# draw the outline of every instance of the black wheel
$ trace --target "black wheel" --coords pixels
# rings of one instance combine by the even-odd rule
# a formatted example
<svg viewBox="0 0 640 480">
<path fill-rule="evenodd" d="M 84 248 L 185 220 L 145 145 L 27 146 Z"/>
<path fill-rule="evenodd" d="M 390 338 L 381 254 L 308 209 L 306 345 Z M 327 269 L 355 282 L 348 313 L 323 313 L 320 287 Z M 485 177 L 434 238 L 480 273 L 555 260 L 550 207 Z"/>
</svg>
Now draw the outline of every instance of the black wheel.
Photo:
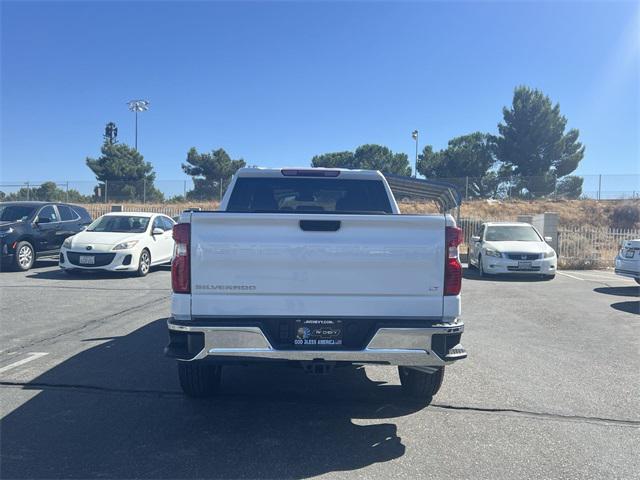
<svg viewBox="0 0 640 480">
<path fill-rule="evenodd" d="M 542 275 L 542 279 L 546 281 L 549 281 L 554 279 L 555 278 L 555 274 L 551 274 L 553 275 Z"/>
<path fill-rule="evenodd" d="M 398 368 L 401 384 L 405 394 L 411 397 L 416 398 L 430 402 L 432 398 L 439 390 L 442 384 L 444 375 L 444 367 L 441 367 L 433 373 L 428 373 L 410 368 L 410 367 L 399 366 Z"/>
<path fill-rule="evenodd" d="M 638 278 L 636 278 L 634 279 L 636 283 L 640 285 L 640 279 Z"/>
<path fill-rule="evenodd" d="M 468 264 L 468 269 L 471 270 L 478 268 L 471 262 L 471 257 L 469 253 Z"/>
<path fill-rule="evenodd" d="M 19 271 L 28 271 L 33 265 L 35 261 L 35 252 L 33 246 L 27 241 L 22 241 L 17 244 L 15 251 L 13 267 Z"/>
<path fill-rule="evenodd" d="M 221 376 L 222 366 L 196 361 L 178 361 L 178 372 L 180 384 L 183 391 L 189 397 L 201 398 L 213 396 L 219 389 L 221 381 Z"/>
<path fill-rule="evenodd" d="M 138 277 L 142 277 L 146 276 L 149 272 L 151 264 L 151 258 L 149 250 L 145 249 L 141 252 L 140 256 L 138 268 L 136 273 Z"/>
<path fill-rule="evenodd" d="M 478 272 L 480 277 L 485 277 L 486 275 L 484 271 L 481 254 L 478 257 L 478 262 L 477 266 Z"/>
</svg>

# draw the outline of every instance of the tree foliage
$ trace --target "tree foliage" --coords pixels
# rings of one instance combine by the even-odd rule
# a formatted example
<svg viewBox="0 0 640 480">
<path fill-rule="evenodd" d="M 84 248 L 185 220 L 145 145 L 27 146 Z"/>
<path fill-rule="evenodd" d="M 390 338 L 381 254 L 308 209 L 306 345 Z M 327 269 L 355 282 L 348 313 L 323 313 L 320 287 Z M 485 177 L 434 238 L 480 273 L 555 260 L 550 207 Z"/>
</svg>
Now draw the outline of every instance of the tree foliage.
<svg viewBox="0 0 640 480">
<path fill-rule="evenodd" d="M 450 140 L 446 149 L 434 152 L 432 146 L 427 145 L 419 157 L 417 171 L 427 178 L 436 178 L 445 179 L 455 184 L 462 193 L 469 197 L 482 197 L 495 196 L 502 180 L 497 172 L 491 170 L 496 163 L 494 151 L 495 147 L 492 136 L 478 131 L 470 134 L 457 137 Z"/>
<path fill-rule="evenodd" d="M 187 199 L 192 200 L 203 200 L 220 199 L 220 192 L 224 192 L 231 178 L 237 170 L 246 166 L 245 160 L 241 159 L 233 160 L 224 149 L 220 148 L 209 153 L 198 153 L 196 148 L 192 148 L 188 151 L 186 162 L 182 164 L 183 171 L 188 175 L 192 176 L 194 184 L 194 188 L 187 193 Z"/>
<path fill-rule="evenodd" d="M 0 199 L 4 201 L 14 201 L 25 200 L 42 201 L 61 202 L 86 203 L 90 201 L 90 197 L 81 194 L 77 190 L 73 189 L 59 188 L 55 182 L 51 181 L 46 181 L 36 187 L 24 187 L 15 192 L 7 194 L 0 192 Z"/>
<path fill-rule="evenodd" d="M 503 108 L 504 123 L 498 125 L 499 135 L 495 138 L 497 159 L 503 164 L 503 171 L 515 177 L 515 191 L 521 195 L 531 197 L 548 195 L 556 190 L 557 180 L 573 172 L 583 158 L 585 147 L 578 141 L 579 131 L 573 128 L 565 133 L 567 119 L 561 114 L 559 104 L 553 105 L 549 97 L 538 90 L 520 86 L 515 89 L 511 108 Z M 572 180 L 574 188 L 576 183 Z"/>
<path fill-rule="evenodd" d="M 329 153 L 314 156 L 310 164 L 314 167 L 365 169 L 378 170 L 386 174 L 393 174 L 407 176 L 411 176 L 411 168 L 408 160 L 408 156 L 404 153 L 394 153 L 388 148 L 381 145 L 369 144 L 359 146 L 354 152 L 345 151 Z"/>
<path fill-rule="evenodd" d="M 152 164 L 144 161 L 143 156 L 136 150 L 124 144 L 104 142 L 101 148 L 102 155 L 98 159 L 87 158 L 86 163 L 100 183 L 96 189 L 96 197 L 103 197 L 106 188 L 107 199 L 122 201 L 163 201 L 163 194 L 154 187 L 155 175 Z"/>
</svg>

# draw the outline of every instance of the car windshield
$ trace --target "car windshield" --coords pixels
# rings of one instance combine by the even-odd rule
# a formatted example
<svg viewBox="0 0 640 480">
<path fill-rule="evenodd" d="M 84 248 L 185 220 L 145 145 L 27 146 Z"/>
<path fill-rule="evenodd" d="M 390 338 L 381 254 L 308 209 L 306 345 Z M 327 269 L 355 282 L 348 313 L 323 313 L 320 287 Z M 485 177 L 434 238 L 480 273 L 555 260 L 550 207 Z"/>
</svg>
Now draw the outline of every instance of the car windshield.
<svg viewBox="0 0 640 480">
<path fill-rule="evenodd" d="M 0 207 L 0 221 L 10 221 L 8 222 L 24 221 L 30 217 L 33 213 L 36 208 L 32 206 L 20 205 L 5 205 Z"/>
<path fill-rule="evenodd" d="M 239 178 L 234 186 L 227 210 L 239 212 L 322 213 L 392 213 L 390 202 L 382 181 L 376 180 L 360 180 L 333 178 L 321 178 L 293 177 L 291 178 Z"/>
<path fill-rule="evenodd" d="M 488 226 L 485 237 L 485 241 L 512 241 L 535 242 L 543 241 L 541 239 L 533 227 L 529 226 Z"/>
<path fill-rule="evenodd" d="M 104 232 L 117 232 L 138 233 L 142 233 L 146 230 L 151 217 L 131 216 L 120 215 L 116 216 L 109 215 L 101 217 L 92 223 L 87 229 L 87 231 Z"/>
</svg>

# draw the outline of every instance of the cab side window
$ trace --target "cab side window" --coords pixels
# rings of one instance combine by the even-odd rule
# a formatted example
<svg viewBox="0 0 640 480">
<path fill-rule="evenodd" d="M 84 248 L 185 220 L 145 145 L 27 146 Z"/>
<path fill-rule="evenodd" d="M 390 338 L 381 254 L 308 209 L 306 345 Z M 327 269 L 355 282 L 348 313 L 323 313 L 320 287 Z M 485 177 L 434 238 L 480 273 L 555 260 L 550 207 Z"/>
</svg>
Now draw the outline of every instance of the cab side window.
<svg viewBox="0 0 640 480">
<path fill-rule="evenodd" d="M 50 223 L 58 222 L 59 220 L 57 216 L 56 212 L 53 206 L 49 205 L 43 207 L 38 214 L 38 220 L 44 223 L 45 222 Z M 47 221 L 48 218 L 48 222 Z"/>
</svg>

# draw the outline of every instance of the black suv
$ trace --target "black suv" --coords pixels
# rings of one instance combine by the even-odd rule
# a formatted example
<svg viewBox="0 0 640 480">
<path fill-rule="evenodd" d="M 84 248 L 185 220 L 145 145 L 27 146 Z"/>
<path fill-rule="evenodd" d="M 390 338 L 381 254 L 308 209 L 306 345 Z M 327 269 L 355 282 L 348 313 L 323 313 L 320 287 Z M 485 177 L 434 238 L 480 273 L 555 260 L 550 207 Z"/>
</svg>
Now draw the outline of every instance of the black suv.
<svg viewBox="0 0 640 480">
<path fill-rule="evenodd" d="M 79 206 L 61 203 L 30 201 L 32 202 L 6 202 L 0 203 L 0 236 L 1 262 L 3 267 L 10 267 L 23 271 L 29 270 L 33 265 L 37 257 L 47 256 L 57 254 L 66 238 L 83 230 L 91 223 L 92 219 L 87 210 Z"/>
</svg>

